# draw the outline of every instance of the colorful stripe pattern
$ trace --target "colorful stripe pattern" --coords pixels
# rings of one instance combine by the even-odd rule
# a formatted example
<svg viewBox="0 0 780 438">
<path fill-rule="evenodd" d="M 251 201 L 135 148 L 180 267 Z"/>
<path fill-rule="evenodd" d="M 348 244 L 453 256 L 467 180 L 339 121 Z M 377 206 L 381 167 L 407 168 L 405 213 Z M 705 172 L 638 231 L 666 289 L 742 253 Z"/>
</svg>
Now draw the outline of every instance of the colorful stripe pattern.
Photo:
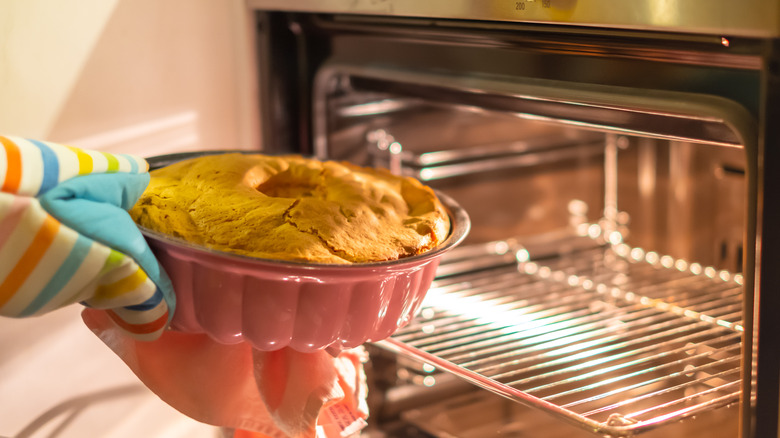
<svg viewBox="0 0 780 438">
<path fill-rule="evenodd" d="M 79 175 L 116 172 L 141 173 L 148 171 L 146 160 L 129 155 L 90 151 L 52 143 L 0 135 L 0 273 L 0 315 L 14 317 L 39 315 L 70 304 L 80 302 L 90 307 L 104 309 L 119 327 L 141 341 L 156 339 L 166 327 L 172 310 L 160 290 L 132 258 L 88 237 L 61 223 L 44 209 L 36 197 L 62 182 Z"/>
</svg>

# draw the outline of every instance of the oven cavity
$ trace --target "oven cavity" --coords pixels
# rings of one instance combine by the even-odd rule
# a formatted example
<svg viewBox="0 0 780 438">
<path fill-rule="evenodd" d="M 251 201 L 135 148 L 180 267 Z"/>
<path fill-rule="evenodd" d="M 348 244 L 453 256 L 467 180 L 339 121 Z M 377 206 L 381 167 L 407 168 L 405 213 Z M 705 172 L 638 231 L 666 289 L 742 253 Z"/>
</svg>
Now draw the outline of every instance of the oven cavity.
<svg viewBox="0 0 780 438">
<path fill-rule="evenodd" d="M 747 179 L 745 151 L 732 127 L 742 117 L 721 118 L 731 110 L 703 100 L 692 114 L 660 96 L 657 101 L 610 94 L 607 89 L 561 91 L 560 85 L 482 83 L 474 93 L 453 78 L 432 79 L 423 74 L 397 74 L 350 66 L 326 68 L 320 79 L 315 129 L 319 156 L 389 168 L 392 172 L 415 177 L 456 199 L 471 215 L 472 229 L 466 243 L 444 260 L 419 315 L 390 339 L 376 343 L 372 364 L 383 397 L 377 401 L 376 416 L 414 426 L 421 436 L 524 436 L 535 423 L 512 404 L 539 409 L 589 435 L 629 436 L 718 411 L 729 419 L 725 430 L 734 430 L 741 388 L 743 267 Z M 391 352 L 390 368 L 382 368 L 382 352 Z M 500 420 L 488 420 L 494 408 L 505 413 Z M 451 380 L 454 375 L 471 384 L 464 388 Z M 472 421 L 464 412 L 484 412 Z M 503 401 L 490 400 L 491 393 L 501 396 Z"/>
</svg>

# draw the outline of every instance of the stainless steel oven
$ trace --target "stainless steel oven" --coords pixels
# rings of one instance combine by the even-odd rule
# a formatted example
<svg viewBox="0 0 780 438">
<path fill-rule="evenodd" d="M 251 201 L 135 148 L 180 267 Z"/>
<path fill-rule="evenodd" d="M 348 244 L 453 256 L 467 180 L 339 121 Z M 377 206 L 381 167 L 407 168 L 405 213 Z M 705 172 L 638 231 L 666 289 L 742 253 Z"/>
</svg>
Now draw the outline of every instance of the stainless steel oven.
<svg viewBox="0 0 780 438">
<path fill-rule="evenodd" d="M 703 2 L 572 0 L 469 1 L 353 0 L 303 1 L 249 0 L 255 18 L 263 140 L 265 150 L 305 152 L 321 157 L 382 166 L 420 179 L 457 199 L 472 215 L 473 230 L 466 244 L 442 264 L 421 314 L 395 336 L 371 345 L 371 435 L 391 437 L 717 436 L 778 437 L 780 373 L 780 231 L 780 212 L 772 197 L 780 186 L 779 1 Z"/>
</svg>

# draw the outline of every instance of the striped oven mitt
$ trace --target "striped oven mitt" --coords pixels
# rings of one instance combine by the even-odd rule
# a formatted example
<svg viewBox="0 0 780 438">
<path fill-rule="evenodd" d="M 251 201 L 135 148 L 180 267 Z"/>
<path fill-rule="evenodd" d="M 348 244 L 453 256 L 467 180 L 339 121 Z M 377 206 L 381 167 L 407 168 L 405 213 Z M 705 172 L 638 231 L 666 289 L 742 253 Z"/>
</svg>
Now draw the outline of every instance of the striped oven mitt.
<svg viewBox="0 0 780 438">
<path fill-rule="evenodd" d="M 0 316 L 23 317 L 38 315 L 78 302 L 95 309 L 103 309 L 119 328 L 139 340 L 156 340 L 170 321 L 174 311 L 175 299 L 170 281 L 158 263 L 128 213 L 149 182 L 148 165 L 145 160 L 129 155 L 90 151 L 47 142 L 0 135 Z"/>
</svg>

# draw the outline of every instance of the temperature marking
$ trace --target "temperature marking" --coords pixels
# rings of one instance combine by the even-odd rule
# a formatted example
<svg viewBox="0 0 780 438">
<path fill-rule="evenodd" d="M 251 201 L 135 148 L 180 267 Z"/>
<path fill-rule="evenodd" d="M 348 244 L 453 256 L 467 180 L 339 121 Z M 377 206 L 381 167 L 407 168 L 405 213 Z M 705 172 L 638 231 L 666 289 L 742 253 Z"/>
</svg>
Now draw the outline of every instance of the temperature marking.
<svg viewBox="0 0 780 438">
<path fill-rule="evenodd" d="M 530 3 L 538 1 L 536 0 L 524 0 L 520 1 L 515 1 L 515 11 L 523 11 L 527 10 L 531 6 L 526 6 Z M 552 0 L 538 0 L 541 4 L 541 8 L 551 8 L 552 4 Z"/>
</svg>

